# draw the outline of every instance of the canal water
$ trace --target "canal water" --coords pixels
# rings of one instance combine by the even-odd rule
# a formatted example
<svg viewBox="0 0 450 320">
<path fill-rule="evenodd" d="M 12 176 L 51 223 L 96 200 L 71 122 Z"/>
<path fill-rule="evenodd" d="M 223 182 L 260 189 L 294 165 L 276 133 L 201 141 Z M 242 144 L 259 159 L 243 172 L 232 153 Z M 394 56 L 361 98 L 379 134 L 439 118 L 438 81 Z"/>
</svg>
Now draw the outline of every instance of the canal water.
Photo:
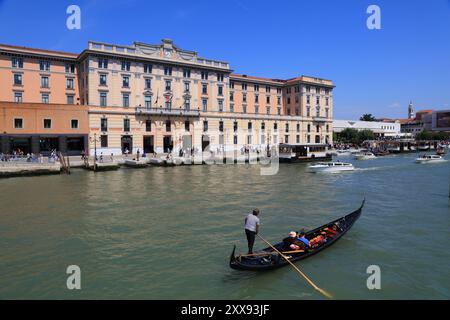
<svg viewBox="0 0 450 320">
<path fill-rule="evenodd" d="M 0 298 L 52 298 L 75 299 L 85 298 L 146 299 L 323 299 L 290 266 L 266 273 L 236 271 L 229 268 L 228 259 L 234 243 L 240 252 L 247 250 L 242 221 L 254 206 L 261 209 L 261 235 L 272 242 L 280 241 L 291 230 L 313 228 L 353 211 L 366 198 L 362 216 L 348 233 L 332 247 L 311 258 L 296 264 L 317 284 L 339 299 L 450 299 L 450 293 L 450 209 L 448 197 L 450 162 L 435 164 L 414 164 L 415 153 L 362 161 L 340 158 L 354 163 L 357 171 L 338 174 L 314 174 L 306 172 L 307 165 L 281 165 L 277 175 L 261 176 L 259 166 L 238 165 L 192 166 L 167 168 L 155 167 L 95 173 L 74 169 L 71 175 L 27 177 L 0 180 Z M 81 290 L 68 290 L 66 286 L 66 267 L 77 264 L 81 269 Z M 381 268 L 381 290 L 368 290 L 366 268 L 375 264 Z M 265 245 L 257 240 L 256 249 Z"/>
</svg>

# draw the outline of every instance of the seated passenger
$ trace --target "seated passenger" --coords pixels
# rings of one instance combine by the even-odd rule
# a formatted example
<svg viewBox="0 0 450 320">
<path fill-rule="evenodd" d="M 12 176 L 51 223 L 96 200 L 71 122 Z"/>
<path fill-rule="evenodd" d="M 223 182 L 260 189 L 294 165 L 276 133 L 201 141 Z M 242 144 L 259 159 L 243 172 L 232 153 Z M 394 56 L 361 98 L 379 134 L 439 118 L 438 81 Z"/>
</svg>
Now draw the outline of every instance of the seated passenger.
<svg viewBox="0 0 450 320">
<path fill-rule="evenodd" d="M 336 225 L 334 225 L 330 228 L 328 227 L 324 228 L 322 234 L 327 236 L 331 238 L 338 234 L 339 232 Z"/>
<path fill-rule="evenodd" d="M 320 236 L 317 236 L 310 240 L 310 246 L 314 248 L 315 247 L 316 247 L 325 242 L 325 237 L 322 235 L 318 235 Z"/>
<path fill-rule="evenodd" d="M 304 242 L 297 238 L 297 233 L 293 231 L 291 231 L 290 233 L 289 231 L 289 236 L 283 239 L 283 243 L 285 244 L 286 249 L 297 250 L 304 250 L 306 246 L 305 246 Z"/>
<path fill-rule="evenodd" d="M 310 242 L 309 240 L 305 238 L 305 233 L 302 231 L 301 231 L 298 236 L 298 240 L 302 242 L 306 247 L 310 247 Z"/>
</svg>

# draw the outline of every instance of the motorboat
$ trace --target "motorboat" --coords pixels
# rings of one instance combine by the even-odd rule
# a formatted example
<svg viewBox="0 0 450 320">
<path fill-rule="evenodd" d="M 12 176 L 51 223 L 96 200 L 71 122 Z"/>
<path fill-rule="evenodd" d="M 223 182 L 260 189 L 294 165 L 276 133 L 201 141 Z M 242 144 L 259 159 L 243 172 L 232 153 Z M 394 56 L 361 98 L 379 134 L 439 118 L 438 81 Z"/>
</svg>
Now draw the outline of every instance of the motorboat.
<svg viewBox="0 0 450 320">
<path fill-rule="evenodd" d="M 365 160 L 374 159 L 377 157 L 371 152 L 363 152 L 354 155 L 354 159 L 361 160 Z"/>
<path fill-rule="evenodd" d="M 309 171 L 314 173 L 323 172 L 330 172 L 332 173 L 337 172 L 348 171 L 352 171 L 354 170 L 354 166 L 350 163 L 338 162 L 319 162 L 317 163 L 309 166 Z"/>
<path fill-rule="evenodd" d="M 338 156 L 347 156 L 351 154 L 351 150 L 349 149 L 344 149 L 340 150 L 336 150 L 337 157 Z"/>
<path fill-rule="evenodd" d="M 420 157 L 416 158 L 415 162 L 418 163 L 430 163 L 441 162 L 445 161 L 443 157 L 439 155 L 423 155 Z"/>
</svg>

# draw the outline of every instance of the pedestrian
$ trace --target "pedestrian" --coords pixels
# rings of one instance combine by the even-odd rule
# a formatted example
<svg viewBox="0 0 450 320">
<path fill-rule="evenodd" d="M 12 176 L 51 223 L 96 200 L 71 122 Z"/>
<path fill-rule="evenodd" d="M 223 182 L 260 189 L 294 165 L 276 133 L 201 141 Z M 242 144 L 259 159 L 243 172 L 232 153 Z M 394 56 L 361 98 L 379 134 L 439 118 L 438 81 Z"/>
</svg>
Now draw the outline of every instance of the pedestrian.
<svg viewBox="0 0 450 320">
<path fill-rule="evenodd" d="M 259 209 L 255 208 L 252 213 L 248 215 L 245 219 L 245 233 L 247 238 L 248 246 L 248 254 L 252 254 L 253 252 L 253 247 L 256 235 L 259 232 L 260 220 L 257 216 L 259 215 L 260 211 Z"/>
</svg>

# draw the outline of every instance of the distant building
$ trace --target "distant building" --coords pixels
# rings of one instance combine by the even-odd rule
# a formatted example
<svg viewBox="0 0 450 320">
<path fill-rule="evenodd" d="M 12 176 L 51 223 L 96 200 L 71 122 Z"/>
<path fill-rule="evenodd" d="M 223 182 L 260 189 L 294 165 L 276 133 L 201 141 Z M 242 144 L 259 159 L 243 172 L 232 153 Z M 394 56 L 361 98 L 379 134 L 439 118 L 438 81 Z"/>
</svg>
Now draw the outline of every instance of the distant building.
<svg viewBox="0 0 450 320">
<path fill-rule="evenodd" d="M 401 131 L 401 127 L 399 122 L 373 121 L 364 121 L 342 120 L 333 120 L 333 131 L 337 133 L 341 132 L 346 129 L 355 129 L 359 131 L 364 130 L 370 130 L 374 132 L 375 136 L 380 137 L 395 137 L 400 136 Z"/>
<path fill-rule="evenodd" d="M 432 115 L 431 116 L 431 130 L 436 131 L 441 131 L 450 132 L 450 110 L 440 110 L 438 111 L 433 111 Z"/>
<path fill-rule="evenodd" d="M 431 130 L 431 116 L 434 110 L 428 109 L 422 110 L 416 112 L 415 116 L 411 118 L 403 119 L 398 119 L 398 121 L 401 125 L 401 133 L 406 134 L 415 135 L 419 133 L 425 129 Z M 413 110 L 411 102 L 408 108 L 408 114 L 410 117 L 409 111 Z"/>
</svg>

